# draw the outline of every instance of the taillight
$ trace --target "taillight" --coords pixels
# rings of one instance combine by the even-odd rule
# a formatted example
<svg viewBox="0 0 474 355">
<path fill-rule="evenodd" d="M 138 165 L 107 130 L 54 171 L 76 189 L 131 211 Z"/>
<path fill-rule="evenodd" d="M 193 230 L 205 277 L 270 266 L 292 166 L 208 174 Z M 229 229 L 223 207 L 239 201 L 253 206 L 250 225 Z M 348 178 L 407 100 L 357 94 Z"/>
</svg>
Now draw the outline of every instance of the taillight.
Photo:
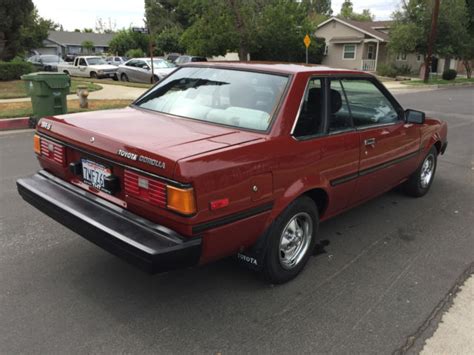
<svg viewBox="0 0 474 355">
<path fill-rule="evenodd" d="M 148 202 L 161 207 L 166 207 L 166 185 L 159 181 L 143 176 L 127 170 L 125 170 L 124 177 L 124 185 L 125 193 L 137 198 Z"/>
<path fill-rule="evenodd" d="M 41 154 L 41 140 L 40 136 L 39 136 L 35 134 L 34 137 L 34 152 L 37 154 Z"/>
<path fill-rule="evenodd" d="M 183 189 L 168 185 L 167 188 L 168 196 L 167 203 L 167 207 L 175 211 L 187 215 L 195 214 L 196 210 L 194 195 L 194 192 L 192 188 Z"/>
<path fill-rule="evenodd" d="M 125 170 L 124 175 L 124 189 L 126 194 L 128 195 L 161 207 L 169 209 L 185 215 L 190 215 L 195 213 L 196 209 L 194 196 L 194 192 L 192 188 L 184 189 L 178 188 L 146 176 L 138 174 L 129 170 Z"/>
<path fill-rule="evenodd" d="M 34 137 L 34 148 L 36 153 L 53 161 L 65 167 L 66 159 L 65 154 L 66 150 L 65 147 L 57 143 L 36 135 Z"/>
</svg>

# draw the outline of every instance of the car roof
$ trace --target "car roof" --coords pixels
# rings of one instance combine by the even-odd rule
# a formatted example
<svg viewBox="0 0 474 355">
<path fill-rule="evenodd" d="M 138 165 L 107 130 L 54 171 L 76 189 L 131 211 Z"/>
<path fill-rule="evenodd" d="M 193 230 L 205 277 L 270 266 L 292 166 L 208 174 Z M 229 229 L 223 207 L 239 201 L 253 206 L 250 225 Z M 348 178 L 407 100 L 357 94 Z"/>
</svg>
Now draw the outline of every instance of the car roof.
<svg viewBox="0 0 474 355">
<path fill-rule="evenodd" d="M 200 66 L 224 68 L 260 71 L 280 73 L 289 74 L 293 74 L 305 72 L 338 73 L 369 75 L 366 72 L 354 70 L 334 68 L 326 66 L 311 64 L 294 63 L 260 62 L 217 61 L 216 61 L 206 62 L 202 62 L 186 63 L 185 66 Z"/>
</svg>

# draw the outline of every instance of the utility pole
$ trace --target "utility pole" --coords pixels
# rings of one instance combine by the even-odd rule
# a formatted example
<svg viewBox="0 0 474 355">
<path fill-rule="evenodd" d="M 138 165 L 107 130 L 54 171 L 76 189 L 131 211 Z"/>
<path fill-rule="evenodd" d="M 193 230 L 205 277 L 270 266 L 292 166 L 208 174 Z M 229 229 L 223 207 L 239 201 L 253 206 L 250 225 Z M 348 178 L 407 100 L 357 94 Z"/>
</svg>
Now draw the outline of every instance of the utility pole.
<svg viewBox="0 0 474 355">
<path fill-rule="evenodd" d="M 429 38 L 427 55 L 425 61 L 424 82 L 427 83 L 429 79 L 430 67 L 431 67 L 433 46 L 436 36 L 438 16 L 439 12 L 440 0 L 434 0 L 434 6 L 432 16 L 430 35 Z"/>
</svg>

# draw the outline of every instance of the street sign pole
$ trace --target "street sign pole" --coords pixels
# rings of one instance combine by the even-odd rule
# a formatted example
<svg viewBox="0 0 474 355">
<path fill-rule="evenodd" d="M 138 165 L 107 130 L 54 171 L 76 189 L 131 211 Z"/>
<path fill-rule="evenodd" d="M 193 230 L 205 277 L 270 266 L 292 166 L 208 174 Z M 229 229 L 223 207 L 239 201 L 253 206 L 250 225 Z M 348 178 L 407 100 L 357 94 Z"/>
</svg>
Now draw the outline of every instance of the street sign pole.
<svg viewBox="0 0 474 355">
<path fill-rule="evenodd" d="M 311 40 L 308 34 L 305 35 L 307 36 L 305 36 L 303 41 L 305 45 L 306 49 L 306 64 L 308 64 L 308 49 L 311 42 Z"/>
</svg>

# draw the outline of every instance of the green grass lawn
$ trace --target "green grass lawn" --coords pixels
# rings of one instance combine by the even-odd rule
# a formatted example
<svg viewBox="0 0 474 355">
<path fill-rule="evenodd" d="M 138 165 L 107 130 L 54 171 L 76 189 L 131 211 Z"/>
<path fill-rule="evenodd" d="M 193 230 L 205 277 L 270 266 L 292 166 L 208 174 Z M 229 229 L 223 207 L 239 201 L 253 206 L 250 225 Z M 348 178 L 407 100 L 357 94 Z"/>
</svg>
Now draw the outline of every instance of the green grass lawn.
<svg viewBox="0 0 474 355">
<path fill-rule="evenodd" d="M 432 85 L 447 85 L 451 84 L 468 83 L 474 83 L 474 78 L 469 79 L 465 78 L 457 78 L 454 80 L 449 80 L 437 79 L 433 79 L 429 80 L 427 84 L 424 83 L 423 80 L 418 80 L 402 81 L 401 83 L 403 84 L 415 86 Z"/>
<path fill-rule="evenodd" d="M 68 100 L 68 113 L 87 111 L 101 110 L 119 108 L 123 108 L 131 104 L 132 100 L 89 100 L 89 109 L 83 109 L 79 107 L 79 100 Z M 32 107 L 30 101 L 21 101 L 23 102 L 18 102 L 0 103 L 0 119 L 4 118 L 27 117 L 32 116 Z"/>
<path fill-rule="evenodd" d="M 5 99 L 20 98 L 27 97 L 25 86 L 25 82 L 21 80 L 15 80 L 13 81 L 0 81 L 0 99 Z M 83 80 L 79 81 L 74 79 L 71 83 L 70 93 L 76 93 L 77 85 L 87 85 L 89 91 L 97 91 L 103 88 L 99 85 L 89 81 Z"/>
</svg>

